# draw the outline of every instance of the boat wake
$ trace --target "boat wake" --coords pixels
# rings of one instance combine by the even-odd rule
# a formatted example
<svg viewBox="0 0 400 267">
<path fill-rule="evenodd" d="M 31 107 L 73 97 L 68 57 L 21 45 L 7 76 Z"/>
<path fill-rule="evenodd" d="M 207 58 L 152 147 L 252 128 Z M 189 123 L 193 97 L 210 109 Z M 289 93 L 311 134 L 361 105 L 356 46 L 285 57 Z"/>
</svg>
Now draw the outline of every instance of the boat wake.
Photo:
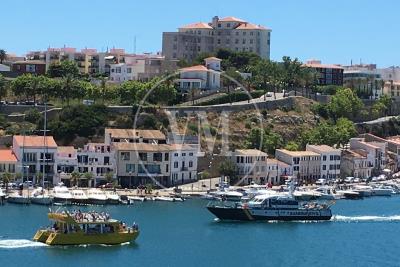
<svg viewBox="0 0 400 267">
<path fill-rule="evenodd" d="M 37 247 L 43 247 L 48 245 L 39 242 L 35 242 L 30 240 L 24 239 L 2 239 L 4 240 L 0 240 L 0 249 L 13 249 L 18 248 Z"/>
<path fill-rule="evenodd" d="M 338 222 L 400 222 L 400 215 L 386 216 L 349 216 L 333 215 L 331 219 L 331 221 Z"/>
</svg>

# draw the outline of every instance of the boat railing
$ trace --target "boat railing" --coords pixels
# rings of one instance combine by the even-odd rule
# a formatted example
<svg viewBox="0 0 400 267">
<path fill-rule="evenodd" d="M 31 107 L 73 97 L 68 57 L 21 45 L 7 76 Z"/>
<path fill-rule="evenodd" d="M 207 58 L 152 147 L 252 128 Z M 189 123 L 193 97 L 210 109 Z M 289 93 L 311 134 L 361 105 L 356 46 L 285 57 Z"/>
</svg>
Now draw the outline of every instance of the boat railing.
<svg viewBox="0 0 400 267">
<path fill-rule="evenodd" d="M 210 201 L 207 205 L 209 207 L 217 207 L 232 208 L 236 208 L 242 205 L 240 202 L 223 201 L 213 200 L 214 201 Z"/>
</svg>

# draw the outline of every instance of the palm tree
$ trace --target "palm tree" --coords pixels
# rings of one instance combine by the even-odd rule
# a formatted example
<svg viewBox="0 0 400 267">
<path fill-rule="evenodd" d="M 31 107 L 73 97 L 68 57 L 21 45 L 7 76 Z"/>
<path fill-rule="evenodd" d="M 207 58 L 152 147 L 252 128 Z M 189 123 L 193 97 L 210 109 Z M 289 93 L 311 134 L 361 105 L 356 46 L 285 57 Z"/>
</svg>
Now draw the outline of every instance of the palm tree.
<svg viewBox="0 0 400 267">
<path fill-rule="evenodd" d="M 7 83 L 4 77 L 0 74 L 0 103 L 2 99 L 2 97 L 8 96 L 7 95 L 8 88 Z"/>
<path fill-rule="evenodd" d="M 112 172 L 108 172 L 104 175 L 107 182 L 108 183 L 112 183 L 113 181 L 113 176 Z"/>
<path fill-rule="evenodd" d="M 87 186 L 90 187 L 91 183 L 93 180 L 93 174 L 91 172 L 87 172 L 83 174 L 85 180 L 86 179 L 87 181 Z"/>
<path fill-rule="evenodd" d="M 5 184 L 6 189 L 6 193 L 8 193 L 8 185 L 13 179 L 14 178 L 12 174 L 8 172 L 4 172 L 6 173 L 3 173 L 2 178 L 4 186 Z"/>
<path fill-rule="evenodd" d="M 71 185 L 77 186 L 78 185 L 79 187 L 79 180 L 81 176 L 81 174 L 79 172 L 75 171 L 71 173 L 71 177 L 70 179 Z"/>
<path fill-rule="evenodd" d="M 0 49 L 0 64 L 2 64 L 4 60 L 8 59 L 7 58 L 7 55 L 5 50 L 4 49 Z"/>
</svg>

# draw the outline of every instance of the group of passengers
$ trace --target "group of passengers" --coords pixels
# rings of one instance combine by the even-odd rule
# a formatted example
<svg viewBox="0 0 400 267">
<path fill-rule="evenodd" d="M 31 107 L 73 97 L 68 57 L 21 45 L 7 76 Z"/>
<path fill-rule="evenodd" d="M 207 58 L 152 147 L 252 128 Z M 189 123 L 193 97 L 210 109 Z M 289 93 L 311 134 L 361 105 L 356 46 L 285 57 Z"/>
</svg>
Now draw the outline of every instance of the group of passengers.
<svg viewBox="0 0 400 267">
<path fill-rule="evenodd" d="M 77 221 L 85 221 L 90 222 L 103 221 L 107 221 L 110 219 L 110 215 L 108 214 L 109 213 L 92 211 L 88 212 L 82 212 L 79 210 L 73 210 L 71 214 L 68 214 L 72 217 Z"/>
</svg>

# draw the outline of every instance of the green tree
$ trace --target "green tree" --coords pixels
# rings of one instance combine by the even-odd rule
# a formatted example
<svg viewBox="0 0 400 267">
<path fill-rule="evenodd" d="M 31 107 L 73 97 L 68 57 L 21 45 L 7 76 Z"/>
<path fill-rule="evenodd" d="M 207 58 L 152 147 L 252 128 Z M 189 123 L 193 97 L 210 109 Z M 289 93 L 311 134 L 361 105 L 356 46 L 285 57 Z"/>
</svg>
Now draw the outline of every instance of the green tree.
<svg viewBox="0 0 400 267">
<path fill-rule="evenodd" d="M 338 90 L 335 95 L 331 99 L 328 105 L 328 109 L 330 114 L 335 121 L 341 117 L 351 118 L 355 116 L 364 106 L 362 102 L 358 97 L 351 89 L 347 88 L 343 88 Z"/>
<path fill-rule="evenodd" d="M 275 149 L 283 147 L 284 141 L 283 143 L 283 138 L 278 134 L 274 132 L 270 131 L 266 131 L 262 129 L 258 128 L 253 128 L 248 135 L 245 144 L 246 142 L 246 147 L 252 149 L 260 149 L 270 154 L 274 154 L 275 150 Z"/>
<path fill-rule="evenodd" d="M 79 77 L 79 69 L 75 61 L 65 60 L 60 63 L 54 63 L 50 65 L 48 70 L 47 72 L 48 76 L 52 78 L 57 77 L 64 77 L 71 76 L 75 78 Z"/>
<path fill-rule="evenodd" d="M 289 141 L 285 147 L 285 149 L 289 150 L 290 151 L 296 151 L 300 150 L 300 148 L 299 144 L 294 141 Z"/>
<path fill-rule="evenodd" d="M 7 58 L 7 54 L 5 50 L 4 49 L 0 49 L 0 64 L 2 64 L 4 60 L 8 59 Z"/>
<path fill-rule="evenodd" d="M 388 111 L 391 109 L 392 103 L 392 98 L 387 95 L 382 95 L 374 104 L 372 108 L 373 115 L 376 117 L 381 116 L 386 116 L 388 115 Z"/>
<path fill-rule="evenodd" d="M 31 123 L 32 123 L 36 124 L 40 119 L 41 118 L 41 114 L 37 109 L 33 108 L 25 112 L 25 120 Z"/>
<path fill-rule="evenodd" d="M 4 98 L 2 97 L 6 97 L 8 92 L 8 84 L 6 80 L 2 74 L 0 74 L 0 101 Z"/>
<path fill-rule="evenodd" d="M 6 193 L 8 193 L 8 184 L 14 180 L 14 176 L 10 173 L 8 172 L 6 172 L 2 174 L 2 179 L 4 186 L 5 184 Z"/>
<path fill-rule="evenodd" d="M 113 173 L 111 172 L 107 172 L 105 175 L 105 179 L 107 182 L 108 183 L 112 183 L 113 181 Z"/>
<path fill-rule="evenodd" d="M 71 174 L 70 180 L 71 186 L 79 186 L 79 181 L 81 177 L 81 173 L 77 172 L 78 171 L 73 171 Z"/>
<path fill-rule="evenodd" d="M 93 174 L 91 172 L 87 172 L 83 174 L 84 179 L 88 182 L 87 183 L 88 187 L 94 187 L 94 185 L 92 185 L 92 181 L 94 180 Z"/>
<path fill-rule="evenodd" d="M 231 161 L 230 160 L 226 160 L 222 162 L 221 162 L 219 166 L 218 167 L 219 174 L 225 177 L 229 177 L 228 178 L 230 182 L 234 182 L 236 180 L 236 176 L 237 172 L 235 164 Z"/>
</svg>

